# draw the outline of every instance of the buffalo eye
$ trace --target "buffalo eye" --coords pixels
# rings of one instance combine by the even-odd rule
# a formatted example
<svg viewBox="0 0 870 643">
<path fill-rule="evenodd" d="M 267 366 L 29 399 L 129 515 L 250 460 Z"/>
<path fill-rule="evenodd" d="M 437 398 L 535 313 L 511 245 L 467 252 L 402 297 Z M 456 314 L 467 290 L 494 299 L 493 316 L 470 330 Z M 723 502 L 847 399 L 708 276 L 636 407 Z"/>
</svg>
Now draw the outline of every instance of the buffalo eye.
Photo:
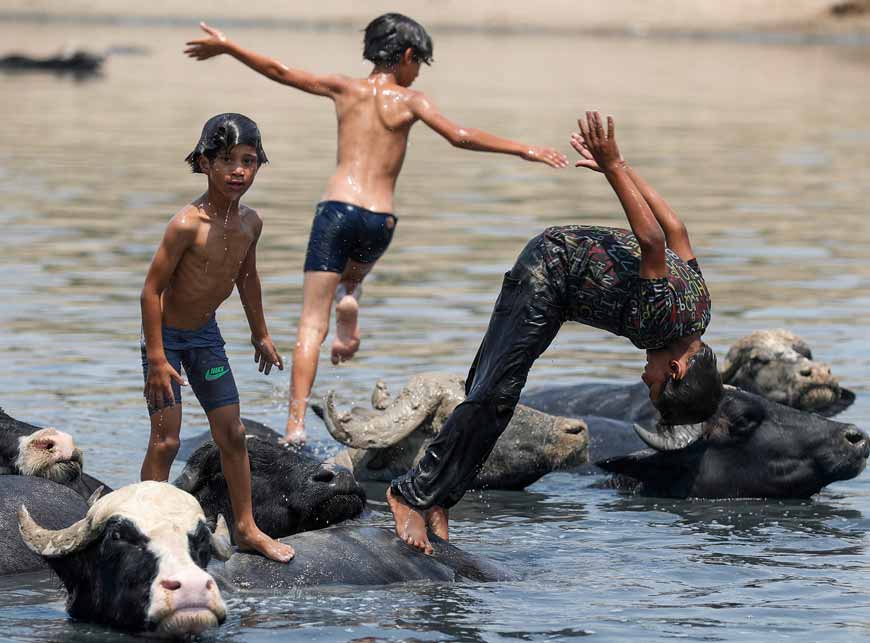
<svg viewBox="0 0 870 643">
<path fill-rule="evenodd" d="M 764 365 L 770 363 L 771 359 L 769 355 L 763 355 L 753 354 L 750 358 L 752 363 L 755 365 Z"/>
<path fill-rule="evenodd" d="M 195 564 L 204 569 L 208 566 L 211 558 L 211 533 L 204 524 L 200 523 L 196 530 L 193 534 L 188 534 L 189 550 L 190 555 Z"/>
<path fill-rule="evenodd" d="M 733 436 L 748 437 L 760 426 L 767 416 L 767 413 L 763 405 L 754 400 L 747 402 L 739 402 L 728 400 L 732 403 L 726 405 L 726 416 L 728 420 L 729 433 Z"/>
</svg>

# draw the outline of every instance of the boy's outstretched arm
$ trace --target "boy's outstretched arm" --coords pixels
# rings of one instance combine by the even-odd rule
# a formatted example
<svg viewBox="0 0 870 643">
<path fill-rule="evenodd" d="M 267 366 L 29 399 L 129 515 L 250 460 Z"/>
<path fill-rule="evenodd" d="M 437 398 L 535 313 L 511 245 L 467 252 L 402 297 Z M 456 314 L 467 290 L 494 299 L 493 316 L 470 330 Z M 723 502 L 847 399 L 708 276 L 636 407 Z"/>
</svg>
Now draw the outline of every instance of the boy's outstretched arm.
<svg viewBox="0 0 870 643">
<path fill-rule="evenodd" d="M 204 38 L 187 42 L 184 53 L 198 60 L 205 60 L 221 54 L 229 54 L 247 66 L 270 79 L 315 95 L 331 97 L 343 91 L 347 86 L 347 79 L 339 75 L 318 75 L 303 70 L 291 68 L 276 59 L 245 49 L 230 40 L 221 32 L 200 22 L 201 29 L 209 35 Z"/>
<path fill-rule="evenodd" d="M 640 276 L 644 278 L 657 278 L 667 276 L 668 271 L 665 259 L 665 239 L 661 228 L 649 206 L 630 176 L 615 140 L 615 127 L 612 117 L 607 118 L 606 132 L 599 112 L 586 112 L 586 122 L 582 118 L 577 121 L 588 150 L 598 168 L 594 168 L 588 163 L 581 162 L 577 164 L 602 171 L 622 204 L 630 226 L 641 248 Z"/>
<path fill-rule="evenodd" d="M 525 160 L 545 163 L 554 168 L 568 167 L 567 156 L 552 148 L 533 146 L 502 138 L 481 130 L 463 127 L 451 121 L 440 112 L 425 95 L 418 93 L 409 103 L 411 111 L 414 115 L 456 147 L 470 150 L 509 154 L 519 156 Z"/>
<path fill-rule="evenodd" d="M 283 362 L 267 330 L 263 308 L 261 286 L 256 266 L 256 245 L 262 230 L 262 221 L 259 221 L 255 239 L 250 248 L 240 268 L 236 286 L 251 330 L 251 341 L 255 350 L 254 361 L 259 364 L 259 371 L 268 375 L 273 365 L 283 371 Z"/>
<path fill-rule="evenodd" d="M 662 196 L 632 167 L 620 157 L 620 161 L 624 163 L 627 172 L 648 205 L 664 233 L 666 246 L 672 250 L 685 262 L 695 258 L 690 242 L 686 227 Z M 574 165 L 580 167 L 586 167 L 598 171 L 602 171 L 592 155 L 582 135 L 575 133 L 571 135 L 571 145 L 583 158 Z"/>
<path fill-rule="evenodd" d="M 168 287 L 177 265 L 185 251 L 194 242 L 197 228 L 191 217 L 176 215 L 168 225 L 163 238 L 151 262 L 141 294 L 140 301 L 148 364 L 147 378 L 144 391 L 145 396 L 152 408 L 162 408 L 167 399 L 171 405 L 175 403 L 171 383 L 172 379 L 182 385 L 187 385 L 178 372 L 170 365 L 165 356 L 162 338 L 162 314 L 161 297 L 164 290 Z"/>
</svg>

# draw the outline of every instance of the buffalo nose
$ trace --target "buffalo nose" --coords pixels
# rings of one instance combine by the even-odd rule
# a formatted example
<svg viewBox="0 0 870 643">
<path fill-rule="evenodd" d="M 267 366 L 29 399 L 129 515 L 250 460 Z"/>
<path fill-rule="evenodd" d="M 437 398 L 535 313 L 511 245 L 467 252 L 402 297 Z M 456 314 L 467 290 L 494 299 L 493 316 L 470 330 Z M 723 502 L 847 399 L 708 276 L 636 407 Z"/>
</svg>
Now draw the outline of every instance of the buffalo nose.
<svg viewBox="0 0 870 643">
<path fill-rule="evenodd" d="M 335 473 L 331 470 L 326 468 L 321 468 L 313 475 L 312 480 L 316 482 L 324 483 L 328 483 L 332 482 L 335 477 Z"/>
<path fill-rule="evenodd" d="M 854 445 L 860 445 L 867 441 L 867 437 L 865 433 L 856 428 L 851 428 L 846 431 L 845 436 L 846 440 L 850 443 Z"/>
<path fill-rule="evenodd" d="M 176 580 L 162 580 L 160 584 L 164 588 L 171 591 L 177 590 L 181 588 L 181 583 Z"/>
</svg>

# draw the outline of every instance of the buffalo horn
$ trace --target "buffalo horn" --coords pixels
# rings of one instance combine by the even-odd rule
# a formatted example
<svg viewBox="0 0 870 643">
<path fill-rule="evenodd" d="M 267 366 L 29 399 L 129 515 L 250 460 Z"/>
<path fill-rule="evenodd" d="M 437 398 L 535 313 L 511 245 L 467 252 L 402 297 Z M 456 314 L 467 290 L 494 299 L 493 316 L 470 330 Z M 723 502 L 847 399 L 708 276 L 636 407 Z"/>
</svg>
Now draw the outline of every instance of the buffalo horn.
<svg viewBox="0 0 870 643">
<path fill-rule="evenodd" d="M 211 537 L 211 546 L 214 557 L 220 560 L 225 561 L 229 559 L 232 553 L 232 549 L 229 531 L 225 520 L 222 514 L 218 514 L 215 529 Z"/>
<path fill-rule="evenodd" d="M 649 446 L 658 451 L 673 451 L 683 449 L 694 443 L 704 434 L 704 423 L 699 424 L 666 426 L 658 424 L 656 432 L 651 432 L 634 423 L 633 427 L 638 436 Z"/>
<path fill-rule="evenodd" d="M 92 528 L 92 518 L 88 516 L 65 528 L 57 530 L 52 530 L 41 527 L 33 519 L 23 504 L 18 511 L 19 530 L 23 541 L 32 552 L 44 557 L 61 557 L 83 548 L 97 537 L 99 530 Z"/>
</svg>

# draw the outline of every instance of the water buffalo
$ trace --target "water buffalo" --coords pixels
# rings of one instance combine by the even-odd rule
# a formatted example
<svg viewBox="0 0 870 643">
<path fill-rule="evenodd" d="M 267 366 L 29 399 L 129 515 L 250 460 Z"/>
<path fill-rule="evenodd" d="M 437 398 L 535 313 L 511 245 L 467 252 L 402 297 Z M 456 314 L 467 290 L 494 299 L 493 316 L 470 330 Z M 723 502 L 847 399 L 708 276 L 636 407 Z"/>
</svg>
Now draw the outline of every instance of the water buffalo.
<svg viewBox="0 0 870 643">
<path fill-rule="evenodd" d="M 240 588 L 282 590 L 315 585 L 381 585 L 419 580 L 450 582 L 465 579 L 482 582 L 517 580 L 518 575 L 506 567 L 480 557 L 468 554 L 442 540 L 432 537 L 434 555 L 428 556 L 410 547 L 396 537 L 392 531 L 378 527 L 351 525 L 342 525 L 318 531 L 301 533 L 281 540 L 294 546 L 297 555 L 290 564 L 282 565 L 252 554 L 236 553 L 224 565 L 214 564 L 209 568 L 214 576 L 223 582 Z"/>
<path fill-rule="evenodd" d="M 69 73 L 80 77 L 97 74 L 105 59 L 103 55 L 82 50 L 68 50 L 49 56 L 41 57 L 20 53 L 13 53 L 0 57 L 0 70 L 15 72 L 40 72 Z"/>
<path fill-rule="evenodd" d="M 53 428 L 42 428 L 16 420 L 0 409 L 0 474 L 13 474 L 42 477 L 64 485 L 72 489 L 84 498 L 89 498 L 100 485 L 108 491 L 109 489 L 98 480 L 83 473 L 83 458 L 81 450 L 76 446 L 72 437 L 68 434 Z"/>
<path fill-rule="evenodd" d="M 757 498 L 807 498 L 832 482 L 850 479 L 861 473 L 870 454 L 870 441 L 865 433 L 853 425 L 834 421 L 815 414 L 805 413 L 733 387 L 726 387 L 725 396 L 716 414 L 703 424 L 680 427 L 659 427 L 659 431 L 650 431 L 634 424 L 634 432 L 652 449 L 619 455 L 607 444 L 617 440 L 622 448 L 631 447 L 630 423 L 616 420 L 586 417 L 590 427 L 592 456 L 605 458 L 595 464 L 605 471 L 617 474 L 610 486 L 653 496 L 682 498 L 689 497 L 720 498 L 752 497 Z M 596 444 L 598 437 L 603 445 Z"/>
<path fill-rule="evenodd" d="M 440 430 L 452 411 L 464 398 L 464 380 L 457 376 L 439 373 L 425 373 L 413 377 L 397 397 L 391 398 L 384 383 L 380 381 L 376 384 L 372 397 L 372 411 L 354 406 L 349 412 L 336 412 L 333 393 L 328 394 L 324 408 L 313 403 L 312 408 L 322 417 L 330 434 L 337 440 L 350 448 L 335 456 L 335 462 L 352 469 L 357 479 L 387 482 L 408 470 L 422 455 L 427 445 Z M 552 471 L 569 468 L 586 462 L 588 436 L 586 424 L 581 420 L 554 416 L 520 405 L 507 428 L 470 487 L 515 490 L 524 488 Z"/>
<path fill-rule="evenodd" d="M 88 507 L 86 500 L 70 489 L 57 483 L 38 477 L 16 475 L 0 477 L 0 575 L 6 575 L 36 571 L 46 569 L 47 565 L 41 557 L 30 551 L 19 536 L 16 513 L 21 504 L 31 507 L 34 519 L 40 524 L 53 529 L 60 529 L 68 526 L 79 520 L 86 514 Z"/>
<path fill-rule="evenodd" d="M 322 463 L 293 448 L 278 444 L 276 439 L 263 438 L 248 434 L 247 445 L 251 466 L 251 479 L 254 517 L 257 524 L 265 533 L 276 538 L 314 529 L 319 529 L 357 516 L 364 510 L 366 501 L 365 492 L 348 470 L 330 463 Z M 219 449 L 208 440 L 190 456 L 184 469 L 173 484 L 196 497 L 208 517 L 212 518 L 221 513 L 232 521 L 232 512 L 225 479 L 222 473 Z M 245 427 L 263 437 L 273 433 L 269 428 L 249 420 L 245 420 Z"/>
<path fill-rule="evenodd" d="M 39 526 L 24 505 L 17 511 L 21 538 L 30 550 L 42 557 L 60 578 L 68 593 L 66 608 L 71 618 L 109 625 L 120 629 L 172 636 L 184 636 L 201 632 L 224 622 L 226 611 L 217 583 L 205 570 L 213 555 L 226 559 L 231 553 L 226 525 L 221 518 L 214 533 L 208 529 L 202 509 L 192 496 L 166 483 L 144 482 L 122 488 L 97 500 L 82 519 L 65 528 L 54 530 Z"/>
<path fill-rule="evenodd" d="M 827 365 L 812 361 L 812 354 L 806 342 L 786 330 L 768 330 L 756 332 L 738 341 L 730 350 L 724 361 L 723 382 L 801 410 L 832 416 L 848 408 L 855 401 L 854 393 L 841 387 Z M 527 392 L 521 398 L 523 402 L 534 408 L 552 413 L 559 413 L 574 417 L 599 416 L 634 422 L 647 426 L 653 426 L 658 420 L 658 413 L 650 401 L 648 388 L 642 383 L 626 385 L 607 383 L 584 383 L 577 385 Z"/>
</svg>

